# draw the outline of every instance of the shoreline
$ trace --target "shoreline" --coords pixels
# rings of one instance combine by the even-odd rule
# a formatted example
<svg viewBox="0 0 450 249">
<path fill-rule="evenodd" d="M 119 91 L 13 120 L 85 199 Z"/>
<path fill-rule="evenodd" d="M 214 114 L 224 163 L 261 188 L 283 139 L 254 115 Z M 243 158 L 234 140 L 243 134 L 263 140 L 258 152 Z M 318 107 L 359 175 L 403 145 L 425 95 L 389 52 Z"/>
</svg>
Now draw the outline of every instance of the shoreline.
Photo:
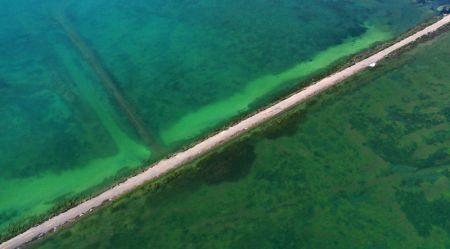
<svg viewBox="0 0 450 249">
<path fill-rule="evenodd" d="M 89 211 L 100 206 L 105 202 L 115 199 L 131 191 L 147 182 L 183 165 L 189 161 L 200 156 L 240 135 L 266 121 L 310 98 L 339 83 L 353 75 L 369 67 L 372 63 L 376 63 L 388 56 L 409 45 L 444 26 L 450 22 L 450 15 L 447 15 L 438 21 L 394 44 L 355 64 L 335 73 L 330 75 L 276 103 L 249 117 L 217 133 L 186 150 L 178 153 L 167 159 L 160 161 L 136 176 L 131 177 L 127 180 L 84 202 L 12 238 L 0 244 L 0 248 L 15 248 L 33 240 L 69 222 L 72 222 Z"/>
</svg>

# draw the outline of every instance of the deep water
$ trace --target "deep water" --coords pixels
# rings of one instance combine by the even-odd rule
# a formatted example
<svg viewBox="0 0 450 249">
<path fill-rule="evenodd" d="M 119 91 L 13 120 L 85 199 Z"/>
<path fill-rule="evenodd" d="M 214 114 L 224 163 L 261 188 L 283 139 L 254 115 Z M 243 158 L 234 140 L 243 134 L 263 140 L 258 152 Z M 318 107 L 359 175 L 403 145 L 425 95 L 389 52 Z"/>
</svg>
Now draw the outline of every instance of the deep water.
<svg viewBox="0 0 450 249">
<path fill-rule="evenodd" d="M 180 170 L 141 188 L 72 225 L 31 246 L 31 248 L 233 248 L 306 248 L 337 249 L 341 248 L 443 249 L 450 247 L 450 73 L 450 33 L 446 32 L 433 40 L 424 43 L 401 55 L 382 62 L 375 68 L 364 72 L 264 126 L 254 132 Z"/>
<path fill-rule="evenodd" d="M 406 0 L 332 1 L 324 0 L 240 1 L 136 0 L 61 1 L 5 0 L 0 11 L 0 233 L 19 222 L 29 221 L 31 216 L 44 214 L 62 203 L 69 203 L 81 193 L 85 195 L 106 187 L 120 175 L 125 175 L 190 143 L 234 119 L 251 112 L 307 81 L 312 76 L 329 68 L 344 58 L 367 48 L 375 43 L 389 39 L 415 25 L 433 14 L 425 7 Z M 231 171 L 230 181 L 241 175 Z"/>
</svg>

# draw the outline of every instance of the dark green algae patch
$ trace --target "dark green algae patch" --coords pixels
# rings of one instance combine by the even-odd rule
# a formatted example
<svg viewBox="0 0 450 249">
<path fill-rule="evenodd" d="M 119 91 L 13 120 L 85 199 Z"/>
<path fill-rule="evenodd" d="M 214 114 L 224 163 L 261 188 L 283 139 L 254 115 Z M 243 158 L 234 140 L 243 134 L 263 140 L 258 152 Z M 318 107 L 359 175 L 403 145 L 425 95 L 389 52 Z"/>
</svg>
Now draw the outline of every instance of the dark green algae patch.
<svg viewBox="0 0 450 249">
<path fill-rule="evenodd" d="M 449 115 L 450 84 L 449 80 L 450 33 L 445 33 L 401 55 L 383 62 L 376 68 L 362 73 L 312 100 L 204 157 L 147 185 L 49 237 L 32 245 L 33 248 L 348 248 L 404 248 L 430 249 L 450 247 L 450 164 L 447 159 L 450 153 L 450 122 Z"/>
</svg>

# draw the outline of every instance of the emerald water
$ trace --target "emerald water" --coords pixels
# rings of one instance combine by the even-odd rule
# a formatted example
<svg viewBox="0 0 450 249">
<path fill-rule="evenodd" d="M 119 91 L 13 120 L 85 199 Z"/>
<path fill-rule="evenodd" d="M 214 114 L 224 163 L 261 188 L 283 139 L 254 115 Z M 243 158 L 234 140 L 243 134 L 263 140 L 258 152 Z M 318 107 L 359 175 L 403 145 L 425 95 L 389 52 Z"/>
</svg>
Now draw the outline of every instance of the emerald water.
<svg viewBox="0 0 450 249">
<path fill-rule="evenodd" d="M 179 170 L 126 196 L 72 225 L 31 246 L 35 248 L 282 248 L 347 248 L 444 249 L 450 246 L 450 99 L 449 65 L 450 51 L 450 34 L 448 32 L 397 57 L 381 63 L 377 68 L 364 72 L 308 102 L 246 136 Z"/>
<path fill-rule="evenodd" d="M 300 87 L 314 75 L 323 72 L 346 57 L 382 41 L 392 38 L 434 14 L 428 8 L 408 0 L 330 1 L 323 0 L 293 1 L 213 1 L 163 0 L 142 1 L 107 0 L 91 1 L 52 0 L 44 1 L 19 0 L 2 2 L 0 21 L 0 158 L 0 233 L 19 222 L 33 221 L 30 217 L 46 213 L 61 204 L 106 187 L 116 179 L 162 157 L 203 136 L 236 118 L 251 112 L 293 89 Z"/>
</svg>

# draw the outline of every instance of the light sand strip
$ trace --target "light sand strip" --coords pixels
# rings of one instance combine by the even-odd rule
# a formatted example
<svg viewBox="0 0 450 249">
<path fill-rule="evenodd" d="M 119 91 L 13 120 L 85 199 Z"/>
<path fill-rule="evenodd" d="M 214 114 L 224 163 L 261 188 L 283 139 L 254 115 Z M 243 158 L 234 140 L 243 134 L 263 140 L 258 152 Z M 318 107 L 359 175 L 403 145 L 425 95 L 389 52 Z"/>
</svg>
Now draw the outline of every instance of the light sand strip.
<svg viewBox="0 0 450 249">
<path fill-rule="evenodd" d="M 0 249 L 8 249 L 18 247 L 68 222 L 73 221 L 93 208 L 99 207 L 103 202 L 114 199 L 173 169 L 178 167 L 198 156 L 205 153 L 244 132 L 249 128 L 256 126 L 284 111 L 323 91 L 368 67 L 370 64 L 378 62 L 393 52 L 440 28 L 450 22 L 450 15 L 447 15 L 435 23 L 381 51 L 343 70 L 329 76 L 307 87 L 301 91 L 250 117 L 210 137 L 187 150 L 179 153 L 167 159 L 160 161 L 142 173 L 130 178 L 124 182 L 117 185 L 99 195 L 88 200 L 71 209 L 56 216 L 43 223 L 32 228 L 0 245 Z"/>
</svg>

